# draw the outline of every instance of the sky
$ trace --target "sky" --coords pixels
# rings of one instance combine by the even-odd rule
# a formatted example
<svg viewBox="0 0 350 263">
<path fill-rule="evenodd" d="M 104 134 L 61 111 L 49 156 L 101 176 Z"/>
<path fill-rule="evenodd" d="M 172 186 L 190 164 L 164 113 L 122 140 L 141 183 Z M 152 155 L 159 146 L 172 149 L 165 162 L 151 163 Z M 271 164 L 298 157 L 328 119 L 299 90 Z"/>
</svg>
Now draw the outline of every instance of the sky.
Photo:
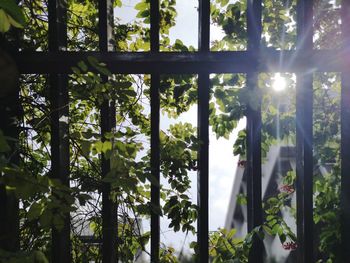
<svg viewBox="0 0 350 263">
<path fill-rule="evenodd" d="M 224 138 L 216 139 L 215 135 L 210 128 L 209 149 L 209 230 L 214 231 L 224 226 L 230 196 L 238 161 L 238 156 L 233 156 L 232 147 L 238 132 L 245 127 L 245 120 L 241 120 L 237 128 L 232 133 L 228 141 Z M 191 45 L 197 48 L 198 36 L 198 11 L 197 13 L 198 0 L 177 0 L 177 4 L 176 8 L 178 13 L 176 20 L 176 26 L 170 30 L 170 41 L 174 43 L 176 39 L 180 39 L 185 45 Z M 192 241 L 197 240 L 195 236 L 189 235 L 184 243 L 185 235 L 181 233 L 174 233 L 167 228 L 169 221 L 161 217 L 161 242 L 175 247 L 179 252 L 185 242 L 184 251 L 189 252 L 188 244 Z M 189 111 L 182 114 L 177 120 L 169 119 L 166 115 L 161 115 L 160 126 L 162 130 L 166 130 L 170 124 L 181 122 L 188 122 L 197 127 L 197 107 L 191 107 Z M 122 23 L 133 21 L 135 19 L 137 11 L 133 9 L 138 0 L 124 0 L 122 8 L 115 8 L 115 16 L 121 19 Z M 193 201 L 196 201 L 197 189 L 197 174 L 192 172 L 190 175 L 192 182 L 190 195 L 193 197 Z M 211 34 L 211 40 L 218 39 L 224 34 L 219 30 L 212 27 Z M 148 224 L 143 225 L 145 232 L 149 229 Z M 166 184 L 164 180 L 160 183 Z"/>
</svg>

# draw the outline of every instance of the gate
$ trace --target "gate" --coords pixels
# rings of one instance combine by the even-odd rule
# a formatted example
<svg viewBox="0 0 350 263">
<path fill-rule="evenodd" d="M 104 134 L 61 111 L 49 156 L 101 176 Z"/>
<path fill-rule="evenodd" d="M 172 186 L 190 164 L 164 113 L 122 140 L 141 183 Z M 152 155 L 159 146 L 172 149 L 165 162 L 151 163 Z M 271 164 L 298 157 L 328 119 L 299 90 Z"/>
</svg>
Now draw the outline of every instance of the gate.
<svg viewBox="0 0 350 263">
<path fill-rule="evenodd" d="M 160 150 L 159 139 L 160 105 L 159 96 L 160 74 L 172 73 L 198 74 L 198 136 L 201 142 L 198 159 L 198 232 L 199 262 L 208 262 L 208 188 L 209 100 L 209 74 L 214 73 L 247 73 L 247 88 L 253 92 L 257 88 L 258 72 L 293 72 L 297 75 L 296 129 L 297 214 L 298 262 L 313 263 L 313 199 L 312 176 L 313 172 L 312 125 L 313 72 L 342 72 L 341 115 L 341 226 L 342 249 L 344 260 L 350 258 L 350 83 L 350 1 L 342 0 L 342 48 L 338 50 L 313 50 L 313 0 L 297 0 L 297 48 L 293 50 L 272 50 L 261 47 L 262 15 L 262 0 L 247 0 L 247 21 L 248 47 L 246 51 L 236 51 L 214 52 L 210 51 L 210 0 L 199 0 L 199 52 L 160 52 L 159 45 L 159 0 L 150 0 L 150 36 L 151 52 L 117 52 L 112 50 L 113 0 L 99 0 L 99 52 L 67 51 L 66 0 L 48 0 L 49 32 L 49 52 L 16 52 L 14 56 L 21 74 L 49 74 L 52 110 L 54 109 L 51 120 L 52 134 L 51 147 L 53 176 L 69 186 L 69 142 L 64 134 L 68 134 L 68 125 L 59 119 L 63 116 L 68 117 L 68 75 L 77 63 L 92 56 L 105 63 L 112 73 L 131 74 L 151 74 L 151 166 L 153 175 L 159 182 L 160 172 Z M 261 169 L 261 113 L 259 109 L 248 108 L 247 117 L 247 141 L 248 231 L 262 224 Z M 115 218 L 116 206 L 108 198 L 110 190 L 107 183 L 103 187 L 102 217 L 103 233 L 102 247 L 104 263 L 116 262 L 116 247 L 117 223 Z M 70 223 L 68 214 L 62 232 L 53 231 L 53 262 L 70 262 Z M 160 229 L 159 216 L 154 212 L 151 216 L 151 262 L 159 262 Z M 102 134 L 111 131 L 113 124 L 109 117 L 115 110 L 112 102 L 106 100 L 100 110 Z M 261 241 L 255 240 L 250 255 L 250 262 L 262 262 L 263 247 Z M 159 186 L 152 184 L 151 191 L 151 202 L 158 207 L 160 201 Z M 106 175 L 109 170 L 109 160 L 102 159 L 102 174 Z"/>
</svg>

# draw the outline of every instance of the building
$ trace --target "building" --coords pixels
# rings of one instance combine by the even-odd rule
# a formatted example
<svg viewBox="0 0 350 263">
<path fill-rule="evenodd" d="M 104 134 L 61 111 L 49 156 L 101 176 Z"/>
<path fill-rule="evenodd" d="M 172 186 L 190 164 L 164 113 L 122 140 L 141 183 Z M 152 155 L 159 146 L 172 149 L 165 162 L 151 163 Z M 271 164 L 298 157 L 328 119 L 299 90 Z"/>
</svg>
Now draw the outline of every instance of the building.
<svg viewBox="0 0 350 263">
<path fill-rule="evenodd" d="M 282 176 L 288 172 L 296 169 L 296 155 L 294 146 L 276 146 L 271 147 L 266 157 L 263 161 L 262 170 L 262 198 L 265 200 L 272 196 L 277 194 L 282 183 Z M 231 194 L 228 211 L 225 223 L 225 228 L 230 229 L 235 228 L 237 231 L 237 237 L 244 237 L 247 233 L 247 206 L 243 203 L 237 202 L 240 198 L 240 196 L 246 196 L 247 190 L 245 166 L 240 164 L 237 170 Z M 296 262 L 294 253 L 289 250 L 285 250 L 282 246 L 278 236 L 273 237 L 266 235 L 264 241 L 266 262 Z M 296 223 L 294 218 L 291 214 L 290 208 L 282 212 L 282 216 L 293 232 L 296 232 Z M 296 206 L 296 196 L 294 192 L 291 199 L 291 207 Z"/>
<path fill-rule="evenodd" d="M 289 171 L 295 171 L 296 167 L 296 156 L 295 147 L 290 145 L 276 145 L 271 147 L 263 161 L 262 168 L 262 197 L 264 201 L 280 192 L 279 188 L 282 186 L 282 177 Z M 247 208 L 245 204 L 238 202 L 241 196 L 246 196 L 247 192 L 247 179 L 244 165 L 238 165 L 229 203 L 229 206 L 225 222 L 225 228 L 229 230 L 235 228 L 237 237 L 244 237 L 247 233 Z M 266 259 L 265 262 L 271 263 L 275 262 L 282 263 L 296 262 L 296 253 L 292 251 L 283 248 L 278 236 L 273 237 L 266 235 L 264 241 L 265 255 Z M 296 233 L 296 221 L 289 208 L 280 212 L 284 220 L 294 233 Z M 333 166 L 332 162 L 322 165 L 315 165 L 314 171 L 314 175 L 324 176 L 330 173 Z M 293 192 L 290 207 L 296 207 L 296 194 Z M 315 254 L 317 257 L 317 234 L 315 235 L 315 239 L 314 246 Z M 316 228 L 313 230 L 317 233 L 319 230 Z"/>
</svg>

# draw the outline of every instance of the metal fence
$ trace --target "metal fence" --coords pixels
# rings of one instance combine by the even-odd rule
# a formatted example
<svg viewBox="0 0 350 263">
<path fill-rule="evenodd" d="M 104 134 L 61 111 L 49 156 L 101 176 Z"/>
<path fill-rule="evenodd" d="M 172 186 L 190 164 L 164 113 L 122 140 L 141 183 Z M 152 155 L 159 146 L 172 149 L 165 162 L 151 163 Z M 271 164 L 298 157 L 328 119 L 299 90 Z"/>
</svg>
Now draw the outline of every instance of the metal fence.
<svg viewBox="0 0 350 263">
<path fill-rule="evenodd" d="M 49 0 L 48 10 L 49 22 L 49 52 L 19 52 L 14 56 L 21 74 L 50 74 L 51 103 L 53 111 L 51 124 L 52 130 L 51 150 L 52 154 L 52 174 L 69 186 L 69 140 L 64 134 L 68 133 L 68 125 L 60 120 L 60 116 L 68 116 L 68 79 L 67 74 L 71 73 L 71 67 L 90 56 L 94 56 L 106 64 L 112 73 L 136 73 L 151 74 L 151 165 L 153 174 L 159 181 L 160 169 L 160 156 L 159 135 L 160 107 L 159 96 L 160 74 L 171 73 L 198 73 L 198 136 L 202 143 L 199 150 L 198 163 L 198 229 L 199 262 L 208 262 L 208 187 L 209 99 L 209 73 L 247 73 L 247 87 L 253 91 L 257 88 L 258 72 L 296 72 L 297 80 L 296 116 L 297 130 L 296 139 L 297 157 L 297 214 L 298 262 L 313 262 L 313 196 L 312 177 L 313 171 L 312 124 L 313 72 L 317 71 L 342 72 L 341 115 L 341 228 L 342 248 L 344 260 L 350 258 L 350 61 L 350 1 L 342 0 L 342 31 L 343 41 L 342 48 L 338 50 L 313 50 L 313 0 L 297 0 L 297 48 L 293 50 L 269 50 L 262 48 L 260 44 L 262 27 L 262 0 L 247 0 L 247 21 L 248 47 L 246 51 L 210 52 L 210 0 L 199 0 L 199 52 L 159 52 L 159 0 L 150 0 L 151 12 L 150 42 L 151 48 L 150 52 L 121 53 L 112 50 L 113 0 L 99 0 L 99 52 L 67 52 L 66 0 Z M 262 224 L 261 169 L 261 113 L 259 109 L 248 108 L 247 117 L 248 231 Z M 103 188 L 102 217 L 103 238 L 102 243 L 103 263 L 117 262 L 116 239 L 117 232 L 116 207 L 108 198 L 110 190 L 107 183 Z M 62 232 L 53 231 L 52 256 L 53 262 L 70 262 L 70 230 L 69 215 L 67 215 L 64 228 Z M 151 216 L 151 262 L 159 262 L 160 228 L 160 216 L 154 213 Z M 111 101 L 105 101 L 101 109 L 101 133 L 109 132 L 113 126 L 112 116 L 115 109 Z M 251 251 L 249 262 L 262 262 L 263 247 L 261 241 L 256 240 Z M 160 195 L 158 185 L 151 185 L 151 201 L 155 206 L 159 205 Z M 102 172 L 105 176 L 109 169 L 109 161 L 103 158 L 102 165 Z"/>
</svg>

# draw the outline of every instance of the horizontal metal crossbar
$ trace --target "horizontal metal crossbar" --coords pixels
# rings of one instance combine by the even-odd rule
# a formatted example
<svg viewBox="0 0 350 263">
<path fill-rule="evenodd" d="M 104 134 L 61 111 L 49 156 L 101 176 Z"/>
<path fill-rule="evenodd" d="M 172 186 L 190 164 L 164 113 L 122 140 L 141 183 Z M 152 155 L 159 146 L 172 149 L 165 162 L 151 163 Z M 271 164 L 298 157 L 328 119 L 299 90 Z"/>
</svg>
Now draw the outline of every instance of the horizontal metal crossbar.
<svg viewBox="0 0 350 263">
<path fill-rule="evenodd" d="M 18 65 L 20 73 L 25 74 L 71 73 L 71 67 L 76 66 L 78 62 L 87 60 L 88 56 L 94 56 L 100 61 L 106 63 L 111 72 L 116 73 L 130 74 L 165 73 L 198 73 L 202 72 L 217 73 L 245 73 L 253 70 L 257 70 L 261 72 L 303 72 L 307 71 L 330 72 L 341 72 L 345 64 L 350 64 L 350 57 L 349 52 L 334 50 L 313 50 L 308 52 L 292 50 L 288 51 L 272 50 L 267 49 L 262 51 L 258 54 L 254 51 L 244 51 L 196 53 L 162 52 L 158 53 L 148 52 L 131 52 L 127 53 L 113 52 L 61 52 L 20 52 L 14 55 Z"/>
</svg>

